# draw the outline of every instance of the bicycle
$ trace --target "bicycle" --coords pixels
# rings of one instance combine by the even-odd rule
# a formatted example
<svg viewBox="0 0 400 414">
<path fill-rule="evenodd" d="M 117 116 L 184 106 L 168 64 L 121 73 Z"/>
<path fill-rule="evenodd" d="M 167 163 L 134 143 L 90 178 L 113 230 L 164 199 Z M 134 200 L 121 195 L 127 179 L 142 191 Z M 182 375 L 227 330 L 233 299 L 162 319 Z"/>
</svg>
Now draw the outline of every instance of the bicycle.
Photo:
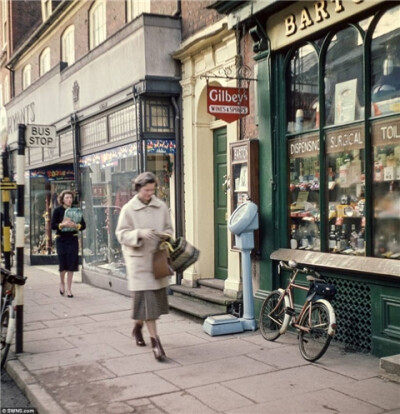
<svg viewBox="0 0 400 414">
<path fill-rule="evenodd" d="M 24 285 L 27 278 L 22 276 L 15 275 L 5 268 L 1 268 L 1 323 L 0 327 L 1 337 L 1 370 L 4 366 L 14 337 L 16 322 L 15 310 L 13 305 L 13 301 L 15 296 L 15 285 Z"/>
<path fill-rule="evenodd" d="M 334 310 L 330 302 L 336 293 L 336 288 L 325 281 L 317 271 L 307 268 L 300 269 L 295 261 L 289 260 L 288 265 L 281 261 L 278 268 L 279 273 L 282 268 L 292 272 L 286 289 L 280 288 L 271 292 L 263 302 L 260 313 L 259 322 L 261 334 L 266 340 L 273 341 L 285 333 L 290 325 L 298 331 L 299 348 L 304 359 L 314 362 L 323 356 L 335 334 L 336 328 L 336 319 Z M 294 288 L 308 291 L 306 300 L 298 314 L 295 309 L 293 295 Z M 295 282 L 296 278 L 299 273 L 307 274 L 306 278 L 310 283 L 309 287 L 301 285 Z"/>
</svg>

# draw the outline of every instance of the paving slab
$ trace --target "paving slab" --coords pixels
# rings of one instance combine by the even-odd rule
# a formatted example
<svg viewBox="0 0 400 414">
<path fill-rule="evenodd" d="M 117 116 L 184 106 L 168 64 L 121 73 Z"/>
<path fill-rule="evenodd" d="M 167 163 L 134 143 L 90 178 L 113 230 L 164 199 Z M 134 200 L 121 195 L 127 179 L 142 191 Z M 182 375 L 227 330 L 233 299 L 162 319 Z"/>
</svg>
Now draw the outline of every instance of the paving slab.
<svg viewBox="0 0 400 414">
<path fill-rule="evenodd" d="M 343 347 L 334 343 L 317 363 L 306 362 L 300 355 L 296 335 L 290 332 L 273 342 L 266 341 L 258 331 L 246 331 L 240 334 L 211 336 L 204 332 L 202 324 L 172 311 L 158 320 L 157 329 L 168 358 L 163 364 L 155 360 L 151 350 L 148 331 L 143 330 L 147 346 L 139 348 L 132 337 L 131 301 L 130 297 L 77 282 L 73 283 L 74 298 L 61 297 L 58 292 L 59 284 L 56 266 L 47 271 L 45 267 L 26 266 L 27 284 L 25 288 L 24 323 L 24 352 L 16 356 L 11 354 L 6 369 L 38 410 L 39 414 L 109 414 L 139 413 L 144 414 L 255 414 L 259 413 L 292 414 L 400 414 L 400 384 L 381 378 L 380 359 L 369 355 L 345 352 Z"/>
</svg>

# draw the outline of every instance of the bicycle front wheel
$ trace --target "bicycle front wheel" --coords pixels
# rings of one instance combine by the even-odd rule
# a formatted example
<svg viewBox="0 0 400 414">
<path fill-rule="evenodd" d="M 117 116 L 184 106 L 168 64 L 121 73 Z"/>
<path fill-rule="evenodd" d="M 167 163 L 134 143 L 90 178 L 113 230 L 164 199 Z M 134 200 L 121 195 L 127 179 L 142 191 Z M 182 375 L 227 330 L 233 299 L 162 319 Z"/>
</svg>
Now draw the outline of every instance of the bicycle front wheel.
<svg viewBox="0 0 400 414">
<path fill-rule="evenodd" d="M 277 339 L 281 335 L 280 330 L 284 322 L 285 316 L 285 303 L 283 299 L 279 304 L 279 301 L 282 295 L 281 291 L 275 290 L 270 293 L 263 302 L 260 313 L 259 322 L 260 330 L 262 335 L 266 340 L 273 341 Z"/>
<path fill-rule="evenodd" d="M 10 312 L 10 306 L 7 306 L 1 316 L 1 324 L 0 328 L 1 330 L 1 370 L 4 367 L 8 354 L 11 344 L 7 342 L 7 333 L 9 325 L 10 317 L 11 313 Z"/>
<path fill-rule="evenodd" d="M 302 357 L 310 362 L 314 362 L 323 356 L 327 349 L 331 341 L 332 337 L 328 333 L 329 328 L 332 321 L 327 306 L 323 303 L 315 302 L 317 303 L 311 303 L 300 320 L 299 325 L 307 329 L 305 330 L 300 330 L 299 335 L 299 346 Z"/>
</svg>

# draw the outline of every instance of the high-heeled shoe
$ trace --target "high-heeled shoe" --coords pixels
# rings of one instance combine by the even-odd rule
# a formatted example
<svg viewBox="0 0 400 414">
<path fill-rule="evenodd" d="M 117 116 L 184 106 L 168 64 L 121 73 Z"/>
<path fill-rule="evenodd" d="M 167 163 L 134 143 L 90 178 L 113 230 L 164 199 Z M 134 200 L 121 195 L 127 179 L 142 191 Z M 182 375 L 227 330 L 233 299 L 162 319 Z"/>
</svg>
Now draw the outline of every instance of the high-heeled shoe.
<svg viewBox="0 0 400 414">
<path fill-rule="evenodd" d="M 155 338 L 151 337 L 151 343 L 155 359 L 159 361 L 164 361 L 166 356 L 166 355 L 160 341 L 158 336 Z"/>
<path fill-rule="evenodd" d="M 143 325 L 138 323 L 136 323 L 132 332 L 132 336 L 135 338 L 137 346 L 145 346 L 146 344 L 143 337 L 142 332 Z"/>
</svg>

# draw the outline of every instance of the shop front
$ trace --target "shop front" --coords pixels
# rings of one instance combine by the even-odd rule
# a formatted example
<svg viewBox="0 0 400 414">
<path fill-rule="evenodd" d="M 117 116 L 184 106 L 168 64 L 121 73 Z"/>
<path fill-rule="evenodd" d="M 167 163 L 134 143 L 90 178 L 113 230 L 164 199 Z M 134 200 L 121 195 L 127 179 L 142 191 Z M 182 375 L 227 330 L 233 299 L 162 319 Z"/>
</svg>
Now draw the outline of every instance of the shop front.
<svg viewBox="0 0 400 414">
<path fill-rule="evenodd" d="M 338 322 L 337 341 L 354 350 L 382 356 L 400 352 L 400 287 L 400 7 L 398 2 L 367 1 L 276 2 L 247 4 L 230 12 L 231 25 L 247 25 L 254 43 L 255 59 L 258 70 L 258 96 L 260 155 L 260 283 L 255 295 L 257 309 L 270 291 L 285 284 L 288 274 L 278 272 L 278 261 L 293 259 L 304 265 L 312 266 L 337 286 L 338 294 L 334 304 Z"/>
</svg>

